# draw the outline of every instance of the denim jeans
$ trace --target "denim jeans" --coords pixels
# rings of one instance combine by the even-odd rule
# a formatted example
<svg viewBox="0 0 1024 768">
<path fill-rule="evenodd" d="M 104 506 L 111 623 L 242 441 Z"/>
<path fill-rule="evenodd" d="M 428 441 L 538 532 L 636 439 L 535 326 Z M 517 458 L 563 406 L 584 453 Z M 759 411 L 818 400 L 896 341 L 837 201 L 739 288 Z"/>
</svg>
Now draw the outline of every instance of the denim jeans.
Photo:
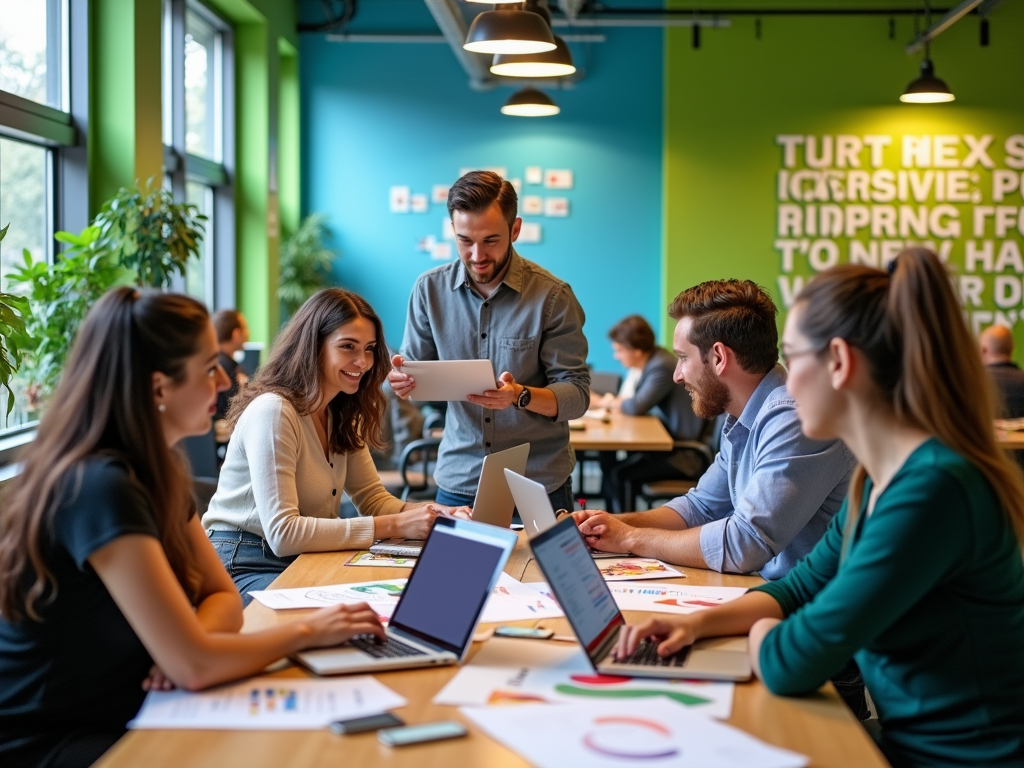
<svg viewBox="0 0 1024 768">
<path fill-rule="evenodd" d="M 213 530 L 209 532 L 211 542 L 221 561 L 236 585 L 243 600 L 243 606 L 247 606 L 251 601 L 250 591 L 264 590 L 295 560 L 297 556 L 279 557 L 274 554 L 266 540 L 249 532 Z"/>
<path fill-rule="evenodd" d="M 570 476 L 566 481 L 563 486 L 548 495 L 552 507 L 556 513 L 561 509 L 572 511 L 576 508 L 572 493 L 572 481 Z M 450 493 L 442 489 L 438 489 L 435 500 L 439 504 L 450 506 L 473 506 L 473 497 Z M 514 517 L 513 522 L 520 523 L 517 512 Z"/>
</svg>

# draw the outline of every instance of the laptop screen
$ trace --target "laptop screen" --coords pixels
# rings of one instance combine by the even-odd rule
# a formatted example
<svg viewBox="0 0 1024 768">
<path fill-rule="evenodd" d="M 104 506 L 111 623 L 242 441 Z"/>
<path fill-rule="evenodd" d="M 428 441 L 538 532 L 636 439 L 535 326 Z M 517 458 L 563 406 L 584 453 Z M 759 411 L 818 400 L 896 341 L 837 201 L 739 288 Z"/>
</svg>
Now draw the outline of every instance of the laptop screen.
<svg viewBox="0 0 1024 768">
<path fill-rule="evenodd" d="M 574 521 L 568 518 L 531 541 L 531 549 L 580 642 L 594 662 L 599 648 L 624 621 L 608 587 Z"/>
<path fill-rule="evenodd" d="M 469 641 L 485 602 L 515 542 L 515 534 L 497 529 L 492 530 L 510 537 L 511 541 L 503 548 L 501 540 L 489 538 L 471 530 L 471 526 L 491 528 L 482 524 L 459 522 L 438 518 L 426 542 L 389 625 L 460 655 Z"/>
</svg>

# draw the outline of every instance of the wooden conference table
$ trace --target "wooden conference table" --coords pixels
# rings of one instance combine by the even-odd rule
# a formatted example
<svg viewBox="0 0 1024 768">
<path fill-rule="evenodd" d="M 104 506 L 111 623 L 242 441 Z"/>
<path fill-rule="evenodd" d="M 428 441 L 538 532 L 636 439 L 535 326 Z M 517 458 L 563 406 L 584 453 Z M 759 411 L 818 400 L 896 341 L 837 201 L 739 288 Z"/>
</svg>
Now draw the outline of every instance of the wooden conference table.
<svg viewBox="0 0 1024 768">
<path fill-rule="evenodd" d="M 394 749 L 380 745 L 373 733 L 341 737 L 326 731 L 218 731 L 196 730 L 132 731 L 97 764 L 103 768 L 235 768 L 321 768 L 390 766 L 416 768 L 451 768 L 455 767 L 526 768 L 526 761 L 466 723 L 471 733 L 465 738 Z M 798 698 L 773 697 L 758 680 L 737 685 L 730 724 L 765 741 L 810 756 L 813 768 L 884 768 L 887 764 L 869 737 L 829 684 L 813 696 Z M 411 724 L 447 719 L 463 720 L 457 708 L 431 704 L 433 697 L 457 671 L 455 667 L 377 673 L 376 677 L 410 702 L 395 713 Z M 407 577 L 407 568 L 344 567 L 353 552 L 303 554 L 272 584 L 275 589 Z M 504 571 L 523 582 L 544 580 L 522 535 Z M 761 582 L 759 577 L 729 575 L 698 569 L 684 569 L 688 585 L 751 586 Z M 255 631 L 301 615 L 299 611 L 275 612 L 254 601 L 245 611 L 244 631 Z M 565 619 L 544 620 L 543 624 L 562 634 L 571 632 Z M 294 666 L 274 673 L 283 677 L 305 676 L 306 672 Z M 642 619 L 642 612 L 626 612 L 627 620 Z M 516 622 L 531 627 L 534 621 Z M 477 642 L 470 654 L 483 646 Z"/>
<path fill-rule="evenodd" d="M 653 416 L 630 416 L 618 413 L 611 413 L 606 421 L 590 418 L 583 418 L 572 423 L 583 423 L 585 429 L 570 429 L 570 443 L 575 451 L 670 451 L 673 447 L 673 439 L 659 419 Z"/>
</svg>

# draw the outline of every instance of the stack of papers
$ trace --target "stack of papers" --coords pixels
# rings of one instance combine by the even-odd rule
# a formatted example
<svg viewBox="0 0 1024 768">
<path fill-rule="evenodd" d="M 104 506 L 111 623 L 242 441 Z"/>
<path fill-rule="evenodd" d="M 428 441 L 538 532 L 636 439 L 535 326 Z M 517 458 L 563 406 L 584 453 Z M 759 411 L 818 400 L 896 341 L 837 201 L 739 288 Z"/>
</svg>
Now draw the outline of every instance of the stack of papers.
<svg viewBox="0 0 1024 768">
<path fill-rule="evenodd" d="M 324 679 L 259 677 L 197 693 L 180 690 L 149 692 L 137 716 L 128 726 L 134 729 L 302 730 L 322 729 L 335 720 L 375 714 L 407 705 L 406 700 L 370 676 Z"/>
<path fill-rule="evenodd" d="M 595 560 L 599 569 L 606 581 L 625 581 L 670 578 L 684 578 L 684 574 L 656 559 L 636 557 L 620 557 Z"/>
<path fill-rule="evenodd" d="M 367 582 L 292 589 L 255 591 L 249 593 L 260 603 L 274 610 L 305 608 L 318 608 L 333 604 L 368 602 L 382 619 L 390 618 L 408 579 L 392 579 Z M 483 611 L 481 622 L 503 622 L 560 617 L 564 614 L 544 583 L 524 584 L 503 572 Z"/>
</svg>

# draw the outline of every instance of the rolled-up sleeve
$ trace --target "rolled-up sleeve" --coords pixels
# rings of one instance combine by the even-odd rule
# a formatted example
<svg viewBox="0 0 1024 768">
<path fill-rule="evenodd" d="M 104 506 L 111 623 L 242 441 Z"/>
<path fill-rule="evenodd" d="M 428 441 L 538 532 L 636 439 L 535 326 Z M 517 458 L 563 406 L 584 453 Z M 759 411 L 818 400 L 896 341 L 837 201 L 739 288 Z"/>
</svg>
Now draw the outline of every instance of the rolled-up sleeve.
<svg viewBox="0 0 1024 768">
<path fill-rule="evenodd" d="M 723 518 L 731 513 L 733 509 L 730 491 L 730 483 L 727 468 L 726 450 L 722 450 L 716 457 L 715 461 L 699 480 L 697 486 L 684 495 L 676 498 L 665 505 L 680 514 L 688 528 L 695 528 Z"/>
<path fill-rule="evenodd" d="M 755 455 L 751 476 L 739 496 L 733 514 L 706 523 L 701 527 L 700 540 L 702 552 L 709 567 L 722 572 L 749 573 L 756 572 L 783 551 L 804 528 L 850 471 L 852 458 L 839 441 L 817 441 L 804 437 L 794 408 L 777 407 L 768 413 L 750 439 L 755 441 Z"/>
<path fill-rule="evenodd" d="M 570 288 L 564 284 L 560 290 L 552 291 L 546 310 L 545 326 L 540 348 L 540 362 L 545 371 L 548 382 L 547 387 L 554 395 L 558 404 L 558 411 L 555 421 L 562 422 L 581 417 L 589 406 L 590 373 L 586 363 L 588 343 L 583 333 L 585 319 L 584 312 Z"/>
</svg>

